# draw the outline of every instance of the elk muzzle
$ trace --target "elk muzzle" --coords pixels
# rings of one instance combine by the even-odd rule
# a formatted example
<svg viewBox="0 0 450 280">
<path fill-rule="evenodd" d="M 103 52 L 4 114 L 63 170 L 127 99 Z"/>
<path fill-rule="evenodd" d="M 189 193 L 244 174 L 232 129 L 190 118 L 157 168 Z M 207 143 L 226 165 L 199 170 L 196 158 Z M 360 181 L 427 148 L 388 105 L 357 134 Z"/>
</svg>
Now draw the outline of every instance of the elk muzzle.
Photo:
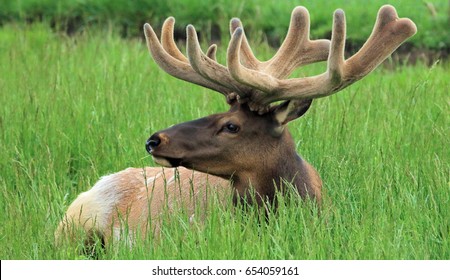
<svg viewBox="0 0 450 280">
<path fill-rule="evenodd" d="M 161 143 L 161 140 L 157 133 L 155 133 L 147 140 L 146 145 L 146 149 L 149 154 L 152 154 L 154 149 Z"/>
<path fill-rule="evenodd" d="M 162 155 L 161 154 L 160 156 L 156 150 L 160 147 L 165 145 L 169 143 L 168 137 L 165 133 L 158 132 L 154 134 L 146 141 L 146 149 L 149 154 L 151 154 L 155 162 L 156 163 L 162 166 L 167 167 L 177 167 L 181 165 L 182 159 L 180 158 L 171 157 Z"/>
</svg>

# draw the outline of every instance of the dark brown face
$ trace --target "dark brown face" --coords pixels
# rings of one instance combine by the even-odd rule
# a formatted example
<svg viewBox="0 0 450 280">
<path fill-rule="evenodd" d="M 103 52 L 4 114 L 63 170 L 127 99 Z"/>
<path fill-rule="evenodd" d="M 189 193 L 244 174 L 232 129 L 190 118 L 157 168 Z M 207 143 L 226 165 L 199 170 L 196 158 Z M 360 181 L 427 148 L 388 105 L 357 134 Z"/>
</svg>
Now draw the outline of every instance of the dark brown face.
<svg viewBox="0 0 450 280">
<path fill-rule="evenodd" d="M 260 115 L 249 110 L 247 106 L 236 104 L 227 113 L 217 114 L 176 125 L 153 134 L 148 140 L 146 144 L 147 151 L 152 155 L 156 163 L 166 167 L 174 167 L 181 166 L 219 176 L 229 177 L 237 171 L 244 171 L 268 161 L 265 157 L 275 153 L 283 137 L 290 137 L 287 131 L 277 122 L 273 112 Z"/>
</svg>

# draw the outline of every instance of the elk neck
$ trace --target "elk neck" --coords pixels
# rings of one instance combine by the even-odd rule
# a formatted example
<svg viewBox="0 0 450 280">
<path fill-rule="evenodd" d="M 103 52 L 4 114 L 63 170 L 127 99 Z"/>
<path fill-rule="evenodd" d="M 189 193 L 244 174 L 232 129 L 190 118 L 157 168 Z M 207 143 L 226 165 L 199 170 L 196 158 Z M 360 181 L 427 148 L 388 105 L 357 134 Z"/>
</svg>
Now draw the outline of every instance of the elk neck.
<svg viewBox="0 0 450 280">
<path fill-rule="evenodd" d="M 275 197 L 276 192 L 280 191 L 283 192 L 286 186 L 292 184 L 298 191 L 301 197 L 307 197 L 309 192 L 313 189 L 313 184 L 310 172 L 308 168 L 309 164 L 300 157 L 296 152 L 293 138 L 286 128 L 281 137 L 283 137 L 276 147 L 269 153 L 263 153 L 260 157 L 260 164 L 254 165 L 249 169 L 235 172 L 231 179 L 236 192 L 235 202 L 240 198 L 246 198 L 251 197 L 253 192 L 257 203 L 267 202 L 272 203 Z"/>
</svg>

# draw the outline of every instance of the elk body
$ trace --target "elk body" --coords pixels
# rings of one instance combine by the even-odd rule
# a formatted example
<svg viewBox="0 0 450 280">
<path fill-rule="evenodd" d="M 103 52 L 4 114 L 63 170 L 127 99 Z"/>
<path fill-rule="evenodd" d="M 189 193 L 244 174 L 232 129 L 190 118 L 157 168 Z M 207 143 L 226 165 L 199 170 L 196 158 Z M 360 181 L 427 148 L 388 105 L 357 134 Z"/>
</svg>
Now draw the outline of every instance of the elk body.
<svg viewBox="0 0 450 280">
<path fill-rule="evenodd" d="M 304 7 L 297 7 L 293 10 L 289 30 L 283 43 L 273 58 L 267 61 L 259 61 L 253 54 L 244 33 L 241 22 L 237 19 L 232 19 L 230 24 L 231 38 L 227 51 L 227 66 L 220 65 L 215 58 L 216 45 L 212 45 L 205 54 L 201 51 L 194 26 L 187 26 L 187 57 L 180 52 L 173 39 L 174 18 L 168 18 L 163 24 L 160 41 L 149 24 L 144 25 L 148 48 L 157 64 L 170 75 L 211 89 L 223 94 L 230 105 L 230 111 L 173 126 L 154 134 L 147 140 L 146 149 L 163 168 L 131 168 L 102 178 L 88 191 L 81 194 L 69 207 L 57 230 L 57 236 L 65 235 L 73 226 L 80 227 L 88 233 L 98 233 L 107 243 L 113 238 L 121 238 L 124 220 L 130 233 L 141 230 L 144 235 L 159 230 L 159 220 L 163 209 L 170 209 L 174 204 L 182 205 L 191 213 L 205 203 L 207 191 L 225 195 L 231 192 L 236 199 L 248 197 L 249 192 L 255 191 L 256 204 L 271 203 L 277 191 L 282 191 L 285 183 L 294 185 L 301 198 L 315 200 L 320 203 L 322 182 L 315 169 L 297 154 L 294 141 L 287 128 L 287 123 L 300 117 L 307 111 L 314 99 L 335 93 L 365 76 L 379 65 L 401 44 L 416 32 L 415 24 L 407 18 L 399 19 L 394 8 L 387 5 L 380 8 L 372 34 L 360 50 L 348 59 L 343 58 L 346 28 L 343 10 L 335 11 L 331 40 L 309 40 L 309 13 Z M 312 77 L 286 78 L 298 67 L 319 61 L 328 61 L 326 72 Z"/>
</svg>

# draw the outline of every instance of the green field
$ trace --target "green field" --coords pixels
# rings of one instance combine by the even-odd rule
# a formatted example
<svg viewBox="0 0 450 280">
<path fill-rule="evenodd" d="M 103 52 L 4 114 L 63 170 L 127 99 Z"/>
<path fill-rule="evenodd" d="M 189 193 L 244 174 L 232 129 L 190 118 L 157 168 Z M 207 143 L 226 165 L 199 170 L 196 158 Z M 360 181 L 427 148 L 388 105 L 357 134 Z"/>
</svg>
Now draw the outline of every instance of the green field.
<svg viewBox="0 0 450 280">
<path fill-rule="evenodd" d="M 300 154 L 317 168 L 324 182 L 324 200 L 321 215 L 295 197 L 281 198 L 280 208 L 265 221 L 261 222 L 256 209 L 234 209 L 230 202 L 222 207 L 213 207 L 219 203 L 212 198 L 206 221 L 191 226 L 183 213 L 170 217 L 160 242 L 154 243 L 150 236 L 130 249 L 123 243 L 98 254 L 99 259 L 450 259 L 450 169 L 449 62 L 436 62 L 431 68 L 423 65 L 408 66 L 398 65 L 393 69 L 382 67 L 356 84 L 334 96 L 318 100 L 304 117 L 290 124 Z M 1 217 L 0 242 L 0 259 L 78 259 L 81 242 L 55 247 L 53 233 L 67 207 L 79 193 L 90 188 L 101 175 L 115 172 L 130 166 L 140 167 L 153 164 L 144 147 L 145 140 L 154 132 L 170 125 L 228 109 L 220 94 L 177 80 L 161 71 L 151 59 L 142 40 L 124 40 L 113 32 L 89 30 L 74 37 L 54 33 L 47 24 L 35 24 L 30 26 L 6 25 L 0 28 L 0 194 Z M 296 75 L 309 75 L 325 70 L 323 64 L 300 71 Z M 269 58 L 275 51 L 261 44 L 256 50 L 259 56 Z M 219 61 L 225 61 L 222 45 Z"/>
</svg>

